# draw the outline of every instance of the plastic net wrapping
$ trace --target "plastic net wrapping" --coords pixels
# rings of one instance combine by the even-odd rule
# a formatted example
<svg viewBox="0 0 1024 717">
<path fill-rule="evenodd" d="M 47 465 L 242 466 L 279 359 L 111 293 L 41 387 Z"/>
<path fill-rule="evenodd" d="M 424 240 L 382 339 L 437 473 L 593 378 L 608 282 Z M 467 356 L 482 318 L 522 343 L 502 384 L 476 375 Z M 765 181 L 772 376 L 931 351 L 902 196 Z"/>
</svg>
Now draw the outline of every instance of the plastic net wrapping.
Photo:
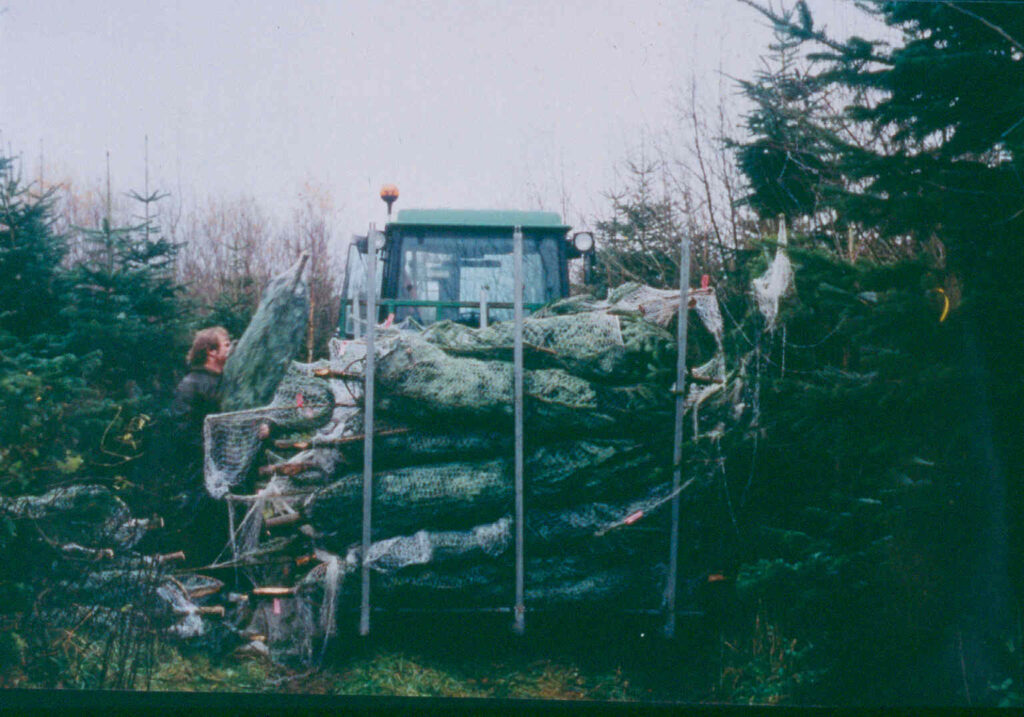
<svg viewBox="0 0 1024 717">
<path fill-rule="evenodd" d="M 672 497 L 668 487 L 661 485 L 645 491 L 640 498 L 613 503 L 584 503 L 553 510 L 531 510 L 527 521 L 527 549 L 530 580 L 529 596 L 538 606 L 569 601 L 601 601 L 630 593 L 647 607 L 655 607 L 660 597 L 659 586 L 649 578 L 664 575 L 665 566 L 649 554 L 661 546 L 668 511 L 656 513 Z M 352 607 L 356 596 L 337 593 L 342 577 L 355 572 L 365 562 L 375 574 L 375 591 L 383 605 L 402 606 L 440 605 L 456 594 L 460 604 L 495 607 L 509 604 L 508 580 L 512 570 L 514 521 L 507 513 L 493 521 L 462 530 L 421 530 L 372 542 L 364 562 L 359 545 L 349 546 L 343 558 L 324 550 L 317 553 L 323 564 L 305 584 L 318 587 L 323 580 L 324 610 L 335 614 L 334 600 L 344 599 Z M 645 513 L 655 513 L 654 519 L 639 527 L 631 527 L 630 518 L 644 517 Z M 645 578 L 638 580 L 634 566 L 643 562 Z"/>
<path fill-rule="evenodd" d="M 270 654 L 306 655 L 314 648 L 308 635 L 288 637 L 286 628 L 311 630 L 321 638 L 335 633 L 339 608 L 358 608 L 361 580 L 353 579 L 364 562 L 371 570 L 372 606 L 509 608 L 515 576 L 512 416 L 512 326 L 501 323 L 480 330 L 444 321 L 422 332 L 382 327 L 376 337 L 377 371 L 371 547 L 362 556 L 363 454 L 365 440 L 362 407 L 366 343 L 332 339 L 327 361 L 293 366 L 288 375 L 320 382 L 332 408 L 304 426 L 295 423 L 270 462 L 289 476 L 278 475 L 252 496 L 231 495 L 235 505 L 245 502 L 245 515 L 235 532 L 237 559 L 246 564 L 247 556 L 315 554 L 294 595 L 280 601 L 278 612 L 263 606 L 252 629 L 267 637 Z M 680 308 L 679 293 L 631 285 L 616 290 L 605 300 L 577 296 L 551 304 L 524 321 L 525 358 L 526 601 L 535 606 L 604 601 L 623 607 L 659 609 L 665 589 L 670 500 L 676 342 L 666 327 Z M 699 415 L 698 408 L 729 398 L 726 367 L 722 354 L 722 319 L 713 289 L 689 291 L 688 305 L 715 339 L 718 350 L 713 360 L 692 369 L 685 405 L 702 440 L 714 441 L 717 414 Z M 253 430 L 267 415 L 262 408 L 238 420 L 238 445 L 255 445 Z M 294 389 L 274 400 L 285 418 L 297 418 Z M 302 534 L 287 543 L 274 521 L 293 519 Z M 245 474 L 246 455 L 223 486 L 239 485 Z M 282 576 L 270 569 L 253 577 L 272 584 Z M 687 520 L 698 520 L 699 509 L 690 506 Z"/>
<path fill-rule="evenodd" d="M 691 290 L 690 295 L 691 305 L 701 322 L 714 337 L 720 354 L 722 353 L 724 325 L 720 307 L 714 289 L 705 289 Z"/>
<path fill-rule="evenodd" d="M 275 659 L 285 663 L 308 664 L 312 662 L 314 655 L 314 644 L 318 631 L 318 620 L 311 600 L 301 596 L 274 597 L 260 601 L 254 611 L 254 616 L 245 631 L 246 635 L 264 645 Z"/>
<path fill-rule="evenodd" d="M 794 290 L 794 272 L 790 261 L 784 249 L 780 247 L 777 251 L 767 271 L 761 276 L 752 280 L 752 288 L 760 313 L 764 316 L 767 330 L 773 331 L 778 317 L 780 300 Z"/>
<path fill-rule="evenodd" d="M 530 318 L 534 319 L 567 314 L 576 314 L 588 312 L 602 312 L 613 315 L 643 318 L 647 323 L 666 328 L 678 313 L 680 291 L 672 289 L 657 289 L 635 282 L 630 282 L 611 290 L 605 300 L 599 300 L 587 295 L 574 296 L 553 303 L 535 312 Z M 688 289 L 689 306 L 695 309 L 709 331 L 720 338 L 722 325 L 720 314 L 715 320 L 718 308 L 714 290 L 710 288 Z"/>
<path fill-rule="evenodd" d="M 243 481 L 261 444 L 260 428 L 263 423 L 282 431 L 297 431 L 313 429 L 323 425 L 329 421 L 334 411 L 334 395 L 327 382 L 309 374 L 300 367 L 292 366 L 279 383 L 271 403 L 266 407 L 206 416 L 204 423 L 204 475 L 207 492 L 213 497 L 221 498 L 232 488 Z"/>
<path fill-rule="evenodd" d="M 237 560 L 240 555 L 250 554 L 260 546 L 260 535 L 264 528 L 265 520 L 268 516 L 290 515 L 297 512 L 293 507 L 294 500 L 292 483 L 286 478 L 281 476 L 274 476 L 266 486 L 258 491 L 253 497 L 245 514 L 234 534 L 232 541 L 233 557 Z"/>
<path fill-rule="evenodd" d="M 4 578 L 35 587 L 30 611 L 18 617 L 17 630 L 25 641 L 25 648 L 46 656 L 59 647 L 54 637 L 75 635 L 77 648 L 66 653 L 67 669 L 82 684 L 97 688 L 130 689 L 138 685 L 137 679 L 147 679 L 157 667 L 159 645 L 169 640 L 207 640 L 218 630 L 198 602 L 212 581 L 206 578 L 172 574 L 174 555 L 147 554 L 153 547 L 151 532 L 164 526 L 159 519 L 134 519 L 129 506 L 108 486 L 86 484 L 55 488 L 41 495 L 0 496 L 0 520 L 18 540 L 15 557 L 8 552 Z"/>
<path fill-rule="evenodd" d="M 401 338 L 393 351 L 382 358 L 378 370 L 378 380 L 381 390 L 380 409 L 383 414 L 404 421 L 415 421 L 434 425 L 441 419 L 457 427 L 465 424 L 489 426 L 509 430 L 512 418 L 513 369 L 511 363 L 453 356 L 420 336 L 410 335 Z M 559 368 L 526 370 L 524 377 L 526 423 L 529 431 L 563 433 L 576 430 L 611 431 L 621 426 L 624 419 L 653 418 L 660 413 L 670 412 L 672 405 L 666 373 L 649 382 L 618 385 L 594 382 Z"/>
<path fill-rule="evenodd" d="M 532 607 L 552 607 L 564 604 L 598 603 L 616 601 L 623 605 L 650 609 L 658 606 L 664 584 L 665 566 L 660 561 L 645 559 L 599 561 L 590 556 L 570 554 L 542 556 L 527 554 L 524 567 L 528 579 L 525 585 L 525 601 Z M 397 607 L 444 608 L 454 604 L 471 608 L 509 608 L 511 601 L 510 588 L 514 581 L 513 555 L 507 554 L 498 559 L 426 564 L 376 576 L 375 586 L 382 601 Z M 350 605 L 357 597 L 345 595 Z"/>
<path fill-rule="evenodd" d="M 308 287 L 302 276 L 306 261 L 304 257 L 288 270 L 273 278 L 265 289 L 258 307 L 246 330 L 235 346 L 224 368 L 222 380 L 222 408 L 226 413 L 265 406 L 271 401 L 279 384 L 304 338 L 309 310 Z"/>
<path fill-rule="evenodd" d="M 465 528 L 506 512 L 513 501 L 512 456 L 501 456 L 481 460 L 429 463 L 375 472 L 373 533 L 379 537 L 403 533 L 418 528 Z M 663 458 L 656 449 L 629 440 L 567 441 L 553 446 L 540 446 L 526 455 L 523 471 L 530 476 L 531 506 L 554 506 L 578 503 L 581 499 L 596 500 L 637 490 L 660 478 L 655 469 Z M 342 548 L 361 534 L 361 503 L 363 480 L 361 473 L 353 473 L 309 495 L 302 509 L 317 532 L 323 533 L 329 547 Z"/>
<path fill-rule="evenodd" d="M 643 379 L 652 352 L 643 350 L 649 346 L 659 349 L 654 361 L 669 359 L 673 347 L 671 336 L 652 325 L 598 311 L 525 319 L 523 327 L 524 346 L 529 365 L 559 367 L 579 376 L 601 380 Z M 513 324 L 499 323 L 480 329 L 474 329 L 449 321 L 431 325 L 424 333 L 424 338 L 450 354 L 511 361 L 514 338 Z"/>
</svg>

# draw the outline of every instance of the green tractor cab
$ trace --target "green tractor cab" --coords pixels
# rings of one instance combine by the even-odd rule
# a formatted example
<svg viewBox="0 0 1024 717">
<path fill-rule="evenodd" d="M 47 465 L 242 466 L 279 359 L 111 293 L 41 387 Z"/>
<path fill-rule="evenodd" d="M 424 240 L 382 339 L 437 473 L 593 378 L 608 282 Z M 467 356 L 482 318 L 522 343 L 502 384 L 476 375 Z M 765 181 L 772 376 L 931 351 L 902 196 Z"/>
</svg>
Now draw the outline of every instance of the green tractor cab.
<svg viewBox="0 0 1024 717">
<path fill-rule="evenodd" d="M 475 326 L 485 326 L 491 321 L 511 320 L 513 303 L 513 235 L 517 226 L 523 233 L 524 307 L 528 312 L 569 294 L 568 260 L 584 257 L 588 266 L 593 253 L 593 236 L 588 232 L 578 232 L 569 237 L 569 229 L 555 212 L 430 209 L 399 210 L 396 220 L 388 223 L 382 233 L 377 232 L 377 323 L 391 316 L 397 323 L 409 319 L 422 327 L 444 319 Z M 354 237 L 349 245 L 338 330 L 343 337 L 364 335 L 366 328 L 367 237 Z"/>
</svg>

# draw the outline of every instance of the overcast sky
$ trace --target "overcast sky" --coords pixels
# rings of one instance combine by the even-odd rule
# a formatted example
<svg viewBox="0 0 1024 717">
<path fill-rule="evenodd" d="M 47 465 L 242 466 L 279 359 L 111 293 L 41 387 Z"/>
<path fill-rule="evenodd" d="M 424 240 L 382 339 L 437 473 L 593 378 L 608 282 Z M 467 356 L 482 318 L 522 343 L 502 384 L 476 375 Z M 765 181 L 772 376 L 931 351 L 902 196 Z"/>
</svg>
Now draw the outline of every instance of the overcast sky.
<svg viewBox="0 0 1024 717">
<path fill-rule="evenodd" d="M 339 0 L 180 0 L 156 1 L 0 0 L 0 130 L 5 147 L 24 155 L 25 170 L 37 176 L 41 151 L 47 172 L 91 183 L 105 176 L 105 152 L 110 151 L 114 190 L 143 189 L 145 137 L 148 133 L 151 186 L 198 197 L 251 195 L 273 212 L 285 213 L 306 180 L 326 188 L 335 199 L 344 232 L 364 231 L 368 221 L 382 221 L 384 208 L 376 194 L 383 183 L 394 182 L 402 193 L 397 207 L 560 208 L 562 185 L 572 199 L 571 223 L 599 209 L 601 192 L 614 186 L 616 164 L 645 137 L 658 137 L 677 124 L 674 107 L 694 76 L 707 106 L 737 93 L 730 77 L 750 77 L 771 38 L 770 27 L 756 12 L 734 0 L 634 0 L 627 2 L 528 0 L 461 2 L 362 2 Z M 810 0 L 817 21 L 839 35 L 865 31 L 866 22 L 849 0 Z"/>
</svg>

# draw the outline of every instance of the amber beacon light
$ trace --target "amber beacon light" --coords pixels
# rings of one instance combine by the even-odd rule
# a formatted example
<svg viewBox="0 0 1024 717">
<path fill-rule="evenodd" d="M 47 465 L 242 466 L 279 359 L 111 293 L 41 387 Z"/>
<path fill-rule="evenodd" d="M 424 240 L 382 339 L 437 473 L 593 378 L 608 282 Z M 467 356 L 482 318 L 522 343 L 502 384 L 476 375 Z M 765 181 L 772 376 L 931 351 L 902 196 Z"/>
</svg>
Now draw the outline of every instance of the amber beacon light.
<svg viewBox="0 0 1024 717">
<path fill-rule="evenodd" d="M 399 198 L 399 191 L 396 185 L 392 184 L 386 184 L 381 187 L 380 194 L 381 199 L 387 204 L 389 221 L 391 216 L 391 211 L 393 203 Z"/>
</svg>

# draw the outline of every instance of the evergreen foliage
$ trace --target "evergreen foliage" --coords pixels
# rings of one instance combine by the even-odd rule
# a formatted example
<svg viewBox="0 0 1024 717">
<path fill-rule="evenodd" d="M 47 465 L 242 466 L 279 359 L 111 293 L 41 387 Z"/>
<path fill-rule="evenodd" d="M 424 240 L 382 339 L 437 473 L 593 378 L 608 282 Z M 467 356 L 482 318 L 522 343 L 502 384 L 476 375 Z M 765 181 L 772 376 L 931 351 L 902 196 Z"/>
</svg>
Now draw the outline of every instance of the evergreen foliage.
<svg viewBox="0 0 1024 717">
<path fill-rule="evenodd" d="M 834 613 L 845 617 L 824 639 L 847 669 L 902 665 L 903 675 L 915 673 L 916 691 L 893 689 L 890 695 L 944 701 L 992 700 L 988 685 L 1022 669 L 1002 646 L 1011 644 L 1007 572 L 1019 576 L 1022 449 L 1019 440 L 1021 322 L 1016 318 L 1023 298 L 1017 273 L 1024 260 L 1024 186 L 1020 181 L 1024 95 L 1024 15 L 1015 4 L 874 2 L 873 11 L 903 38 L 892 46 L 855 37 L 840 42 L 816 28 L 803 1 L 793 15 L 757 6 L 810 62 L 799 89 L 843 100 L 844 109 L 820 117 L 810 113 L 795 121 L 784 102 L 791 78 L 784 73 L 765 75 L 745 87 L 758 106 L 747 120 L 756 137 L 737 149 L 751 183 L 750 203 L 766 217 L 781 211 L 819 229 L 838 250 L 851 226 L 862 249 L 889 248 L 888 256 L 920 257 L 866 273 L 853 288 L 827 272 L 817 289 L 801 285 L 799 301 L 808 310 L 789 317 L 788 340 L 811 345 L 824 364 L 802 376 L 794 362 L 802 352 L 788 352 L 785 379 L 780 374 L 761 405 L 785 413 L 787 402 L 798 397 L 805 418 L 776 426 L 779 442 L 800 439 L 800 448 L 779 464 L 797 496 L 819 495 L 819 533 L 805 531 L 792 513 L 801 500 L 776 508 L 804 538 L 807 573 L 777 556 L 747 569 L 743 585 L 789 584 L 775 595 L 779 609 L 791 613 L 803 600 L 835 576 Z M 850 297 L 886 273 L 893 283 L 871 288 L 878 305 L 863 322 L 852 313 L 825 343 L 795 338 L 811 307 Z M 821 564 L 829 546 L 815 540 L 824 525 L 835 539 L 862 535 L 861 559 Z M 856 634 L 887 653 L 884 660 L 834 636 Z M 871 599 L 873 582 L 889 574 L 889 596 Z M 779 172 L 779 152 L 783 152 L 801 172 Z M 855 503 L 845 490 L 854 484 L 869 502 Z M 779 461 L 778 451 L 762 443 L 763 460 Z M 814 202 L 802 202 L 795 188 L 810 187 Z M 921 323 L 929 311 L 944 320 Z M 888 617 L 884 623 L 865 618 L 872 613 Z M 828 286 L 845 290 L 830 298 Z M 810 157 L 793 152 L 810 147 Z"/>
<path fill-rule="evenodd" d="M 1015 4 L 873 2 L 880 19 L 903 34 L 894 47 L 856 37 L 837 42 L 816 28 L 805 3 L 799 1 L 791 14 L 762 10 L 779 25 L 773 69 L 741 85 L 756 106 L 747 119 L 753 138 L 733 145 L 751 188 L 746 200 L 764 219 L 782 214 L 808 229 L 791 241 L 797 291 L 783 303 L 777 330 L 768 332 L 747 293 L 750 281 L 767 267 L 771 245 L 755 247 L 717 287 L 726 321 L 725 348 L 733 393 L 703 412 L 728 428 L 687 448 L 710 468 L 704 487 L 721 498 L 696 529 L 719 555 L 688 556 L 703 564 L 716 557 L 742 608 L 721 626 L 724 646 L 739 646 L 723 668 L 719 688 L 724 699 L 845 703 L 1018 701 L 1023 667 L 1005 616 L 1006 556 L 1019 577 L 1024 446 L 1019 440 L 1024 292 L 1017 274 L 1024 263 L 1024 190 L 1020 173 L 1024 140 L 1024 15 Z M 33 196 L 20 182 L 9 159 L 0 162 L 0 493 L 40 493 L 56 482 L 83 482 L 120 438 L 129 456 L 128 418 L 171 387 L 181 355 L 182 304 L 169 270 L 176 250 L 150 222 L 80 231 L 92 250 L 84 264 L 64 270 L 65 239 L 52 233 L 49 198 Z M 611 215 L 597 224 L 604 287 L 632 279 L 659 286 L 677 286 L 680 221 L 674 197 L 659 184 L 656 164 L 633 164 L 627 190 L 611 196 Z M 206 322 L 224 324 L 236 337 L 248 323 L 256 293 L 244 277 L 215 306 Z M 34 592 L 7 560 L 0 572 L 0 616 L 29 609 Z M 0 656 L 25 661 L 25 641 L 14 631 L 0 643 Z M 0 551 L 14 550 L 18 530 L 0 522 Z M 868 256 L 856 261 L 846 242 L 849 229 Z"/>
<path fill-rule="evenodd" d="M 799 54 L 800 41 L 779 31 L 766 63 L 769 69 L 757 71 L 753 80 L 739 82 L 743 92 L 753 103 L 755 108 L 747 115 L 746 124 L 754 139 L 744 144 L 726 143 L 735 150 L 738 166 L 749 181 L 750 191 L 743 201 L 762 216 L 814 216 L 826 208 L 828 199 L 839 187 L 841 176 L 835 170 L 835 146 L 839 141 L 834 125 L 837 118 L 830 111 L 826 85 L 807 71 Z"/>
<path fill-rule="evenodd" d="M 660 288 L 679 287 L 678 248 L 684 230 L 676 204 L 663 185 L 659 192 L 658 181 L 665 180 L 658 163 L 643 159 L 627 164 L 627 179 L 625 187 L 608 195 L 611 206 L 610 216 L 595 221 L 598 248 L 596 260 L 595 287 L 597 295 L 627 282 L 637 282 Z"/>
<path fill-rule="evenodd" d="M 54 232 L 54 206 L 49 193 L 39 196 L 21 183 L 10 160 L 0 156 L 0 284 L 4 308 L 0 320 L 0 503 L 7 507 L 0 511 L 0 619 L 6 627 L 1 651 L 20 668 L 48 682 L 97 686 L 131 686 L 156 633 L 150 626 L 154 604 L 152 589 L 145 604 L 126 596 L 136 587 L 125 582 L 118 611 L 66 609 L 67 599 L 78 600 L 67 586 L 88 586 L 96 565 L 73 555 L 75 550 L 90 556 L 116 526 L 103 518 L 103 511 L 117 505 L 119 521 L 129 517 L 123 498 L 134 503 L 140 494 L 127 479 L 138 457 L 153 448 L 146 427 L 170 388 L 184 348 L 177 344 L 183 306 L 173 276 L 174 248 L 147 218 L 158 195 L 133 197 L 144 205 L 146 218 L 140 224 L 118 229 L 106 218 L 99 230 L 80 230 L 88 247 L 84 261 L 67 266 L 67 240 Z M 59 652 L 54 646 L 77 635 L 72 652 Z M 48 522 L 35 513 L 52 509 L 62 514 Z M 60 495 L 80 497 L 65 506 Z M 33 503 L 41 507 L 18 512 Z"/>
<path fill-rule="evenodd" d="M 52 213 L 52 195 L 35 196 L 22 182 L 12 159 L 0 155 L 0 279 L 0 329 L 22 339 L 61 327 L 55 320 L 54 306 L 59 306 L 65 298 L 60 263 L 67 251 L 65 237 L 56 235 L 51 231 Z"/>
<path fill-rule="evenodd" d="M 802 659 L 818 684 L 812 693 L 805 684 L 797 697 L 859 703 L 874 699 L 881 703 L 915 698 L 904 684 L 907 675 L 935 669 L 920 662 L 918 655 L 937 652 L 957 614 L 953 586 L 960 573 L 950 566 L 966 565 L 974 516 L 968 515 L 960 480 L 970 472 L 968 435 L 962 424 L 965 377 L 955 359 L 962 317 L 941 322 L 928 294 L 929 270 L 919 262 L 882 266 L 864 262 L 854 266 L 820 250 L 793 250 L 797 292 L 783 307 L 782 330 L 762 334 L 758 315 L 743 311 L 746 298 L 735 297 L 727 311 L 738 319 L 726 340 L 735 356 L 747 356 L 747 397 L 755 409 L 747 428 L 727 431 L 721 442 L 725 468 L 722 487 L 732 511 L 725 532 L 733 546 L 738 594 L 749 611 L 798 643 Z M 864 684 L 876 685 L 873 698 L 863 694 Z"/>
<path fill-rule="evenodd" d="M 109 420 L 109 405 L 92 385 L 100 359 L 96 353 L 83 357 L 61 352 L 47 336 L 37 337 L 26 346 L 9 333 L 0 333 L 0 475 L 0 492 L 11 494 L 35 492 L 54 482 L 65 480 L 77 473 L 83 462 L 83 455 L 92 440 L 98 440 Z"/>
<path fill-rule="evenodd" d="M 64 238 L 52 233 L 52 204 L 49 195 L 38 196 L 20 181 L 13 160 L 0 156 L 0 294 L 4 297 L 0 317 L 0 490 L 9 495 L 41 490 L 51 483 L 74 475 L 83 462 L 82 453 L 90 439 L 97 439 L 102 431 L 104 403 L 99 393 L 90 385 L 98 368 L 98 354 L 75 354 L 69 350 L 65 334 L 66 325 L 55 309 L 69 301 L 68 281 L 60 263 L 67 252 Z"/>
<path fill-rule="evenodd" d="M 224 368 L 221 390 L 223 395 L 222 410 L 228 412 L 249 409 L 269 405 L 290 363 L 298 354 L 306 332 L 309 310 L 309 287 L 304 275 L 307 258 L 303 257 L 291 267 L 273 278 L 266 287 L 253 319 L 237 343 Z"/>
<path fill-rule="evenodd" d="M 132 197 L 146 208 L 146 218 L 138 224 L 116 228 L 108 215 L 97 229 L 78 228 L 86 248 L 85 260 L 71 269 L 71 300 L 62 313 L 67 321 L 70 349 L 78 354 L 101 351 L 103 387 L 112 398 L 125 399 L 166 390 L 179 364 L 183 334 L 181 291 L 173 276 L 173 264 L 177 247 L 161 235 L 159 228 L 149 218 L 149 206 L 162 198 L 156 192 L 145 197 L 133 192 Z"/>
</svg>

